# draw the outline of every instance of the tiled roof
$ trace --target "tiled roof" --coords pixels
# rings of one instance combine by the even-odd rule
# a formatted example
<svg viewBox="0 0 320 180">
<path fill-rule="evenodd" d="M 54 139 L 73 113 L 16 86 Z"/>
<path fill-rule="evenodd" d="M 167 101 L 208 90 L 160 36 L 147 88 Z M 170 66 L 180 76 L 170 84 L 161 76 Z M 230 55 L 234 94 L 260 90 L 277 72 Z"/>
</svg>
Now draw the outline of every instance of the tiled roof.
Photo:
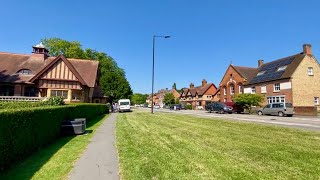
<svg viewBox="0 0 320 180">
<path fill-rule="evenodd" d="M 31 55 L 19 54 L 0 52 L 0 82 L 19 83 L 30 83 L 29 80 L 31 79 L 39 72 L 49 64 L 56 58 L 54 57 L 49 57 L 45 60 L 40 60 Z M 96 82 L 98 67 L 98 61 L 86 60 L 73 59 L 69 58 L 69 61 L 73 66 L 89 87 L 94 87 Z M 15 74 L 22 69 L 28 69 L 32 71 L 32 75 L 27 75 Z"/>
<path fill-rule="evenodd" d="M 193 88 L 183 89 L 183 91 L 186 95 L 188 91 L 190 92 L 192 96 L 196 96 L 197 93 L 200 97 L 201 96 L 206 93 L 208 89 L 213 85 L 214 87 L 216 86 L 212 83 L 209 83 L 203 86 L 198 86 Z"/>
<path fill-rule="evenodd" d="M 294 72 L 306 55 L 307 54 L 300 53 L 292 56 L 290 56 L 266 63 L 259 67 L 256 71 L 251 78 L 249 78 L 246 84 L 247 85 L 272 81 L 282 79 L 290 78 Z M 280 67 L 286 67 L 284 70 L 280 71 L 277 69 Z M 259 71 L 262 74 L 258 75 Z"/>
<path fill-rule="evenodd" d="M 246 79 L 250 79 L 255 75 L 257 68 L 248 67 L 242 66 L 234 66 L 232 65 L 234 68 L 240 75 Z"/>
</svg>

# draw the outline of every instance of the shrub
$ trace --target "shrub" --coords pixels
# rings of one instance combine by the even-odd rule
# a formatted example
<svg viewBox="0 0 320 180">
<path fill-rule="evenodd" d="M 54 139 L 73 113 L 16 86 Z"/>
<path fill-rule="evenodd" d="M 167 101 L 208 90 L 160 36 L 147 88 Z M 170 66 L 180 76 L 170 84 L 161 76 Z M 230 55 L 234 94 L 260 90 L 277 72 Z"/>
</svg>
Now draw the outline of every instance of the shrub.
<svg viewBox="0 0 320 180">
<path fill-rule="evenodd" d="M 192 110 L 192 105 L 191 104 L 187 104 L 186 106 L 185 104 L 185 108 L 189 110 Z"/>
<path fill-rule="evenodd" d="M 65 104 L 64 99 L 64 97 L 60 97 L 58 96 L 56 97 L 51 97 L 46 100 L 41 102 L 43 105 L 56 106 L 63 105 Z"/>
<path fill-rule="evenodd" d="M 35 151 L 58 138 L 60 133 L 60 125 L 63 120 L 83 117 L 89 119 L 108 112 L 107 106 L 102 104 L 75 104 L 77 105 L 56 106 L 18 109 L 14 110 L 13 109 L 0 111 L 0 171 L 8 167 L 14 162 L 24 158 Z"/>
</svg>

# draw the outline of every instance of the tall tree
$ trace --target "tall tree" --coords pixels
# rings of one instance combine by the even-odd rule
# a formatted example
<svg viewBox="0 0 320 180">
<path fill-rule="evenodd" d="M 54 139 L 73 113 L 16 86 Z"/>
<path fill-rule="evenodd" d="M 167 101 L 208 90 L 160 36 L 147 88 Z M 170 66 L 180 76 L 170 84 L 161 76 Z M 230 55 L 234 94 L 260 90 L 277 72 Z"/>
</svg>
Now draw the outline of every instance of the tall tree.
<svg viewBox="0 0 320 180">
<path fill-rule="evenodd" d="M 178 89 L 176 88 L 176 84 L 175 81 L 172 87 L 174 89 Z"/>
<path fill-rule="evenodd" d="M 99 52 L 95 50 L 89 48 L 83 49 L 81 44 L 77 41 L 69 41 L 58 38 L 46 38 L 41 40 L 46 47 L 49 51 L 51 56 L 57 56 L 62 53 L 68 58 L 74 58 L 95 60 L 99 61 L 100 66 L 99 67 L 100 74 L 99 83 L 103 90 L 105 95 L 109 97 L 109 102 L 116 101 L 120 99 L 127 98 L 131 98 L 133 92 L 129 83 L 126 78 L 124 69 L 119 68 L 115 60 L 110 56 L 103 52 Z"/>
<path fill-rule="evenodd" d="M 134 95 L 133 93 L 132 99 L 132 103 L 135 104 L 142 104 L 146 103 L 146 100 L 148 96 L 148 94 L 144 94 L 136 93 Z"/>
</svg>

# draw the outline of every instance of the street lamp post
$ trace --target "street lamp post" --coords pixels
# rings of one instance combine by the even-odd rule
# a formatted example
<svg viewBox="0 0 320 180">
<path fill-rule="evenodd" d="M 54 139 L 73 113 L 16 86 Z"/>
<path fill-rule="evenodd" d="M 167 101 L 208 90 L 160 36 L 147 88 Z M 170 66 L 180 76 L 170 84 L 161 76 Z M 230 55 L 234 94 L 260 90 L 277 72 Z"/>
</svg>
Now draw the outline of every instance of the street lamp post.
<svg viewBox="0 0 320 180">
<path fill-rule="evenodd" d="M 151 102 L 152 100 L 151 108 L 151 112 L 153 115 L 154 104 L 153 100 L 154 92 L 154 65 L 155 49 L 155 38 L 170 38 L 170 36 L 161 36 L 153 35 L 153 54 L 152 69 L 152 89 Z"/>
</svg>

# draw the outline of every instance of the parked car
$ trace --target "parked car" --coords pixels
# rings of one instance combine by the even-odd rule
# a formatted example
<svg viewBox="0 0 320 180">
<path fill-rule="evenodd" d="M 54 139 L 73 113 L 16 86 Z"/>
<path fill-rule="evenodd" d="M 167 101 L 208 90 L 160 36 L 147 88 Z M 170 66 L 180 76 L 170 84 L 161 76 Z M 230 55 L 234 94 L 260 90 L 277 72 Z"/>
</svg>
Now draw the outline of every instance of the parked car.
<svg viewBox="0 0 320 180">
<path fill-rule="evenodd" d="M 233 108 L 233 112 L 235 113 L 239 113 L 237 114 L 242 113 L 244 112 L 244 108 L 241 106 L 240 106 L 233 102 L 227 102 L 223 103 L 227 105 L 228 106 L 229 106 Z"/>
<path fill-rule="evenodd" d="M 159 109 L 160 107 L 160 105 L 155 105 L 153 106 L 155 109 Z"/>
<path fill-rule="evenodd" d="M 207 104 L 205 107 L 205 108 L 209 113 L 213 112 L 217 112 L 222 113 L 220 114 L 227 113 L 232 114 L 233 110 L 233 108 L 229 106 L 226 105 L 226 104 L 219 102 L 214 102 Z"/>
<path fill-rule="evenodd" d="M 286 116 L 290 117 L 293 116 L 294 112 L 294 111 L 293 107 L 291 103 L 271 103 L 273 104 L 268 104 L 264 107 L 259 109 L 257 112 L 258 115 L 271 115 Z"/>
<path fill-rule="evenodd" d="M 170 110 L 180 110 L 185 109 L 185 106 L 181 104 L 174 104 L 170 106 Z"/>
<path fill-rule="evenodd" d="M 131 110 L 130 104 L 130 100 L 128 99 L 120 99 L 118 102 L 119 108 L 119 112 L 130 112 Z"/>
</svg>

